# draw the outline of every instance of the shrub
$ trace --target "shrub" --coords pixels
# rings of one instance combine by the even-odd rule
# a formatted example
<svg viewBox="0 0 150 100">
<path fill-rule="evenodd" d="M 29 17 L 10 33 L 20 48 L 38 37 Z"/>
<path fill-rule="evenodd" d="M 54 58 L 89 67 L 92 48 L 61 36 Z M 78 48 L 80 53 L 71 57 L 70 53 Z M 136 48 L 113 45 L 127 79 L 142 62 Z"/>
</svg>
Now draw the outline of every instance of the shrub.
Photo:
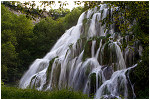
<svg viewBox="0 0 150 100">
<path fill-rule="evenodd" d="M 4 99 L 88 99 L 88 96 L 84 94 L 81 93 L 83 92 L 69 90 L 65 89 L 60 90 L 56 90 L 49 92 L 51 91 L 39 91 L 31 89 L 21 89 L 14 87 L 10 87 L 2 86 L 1 89 L 1 98 Z"/>
</svg>

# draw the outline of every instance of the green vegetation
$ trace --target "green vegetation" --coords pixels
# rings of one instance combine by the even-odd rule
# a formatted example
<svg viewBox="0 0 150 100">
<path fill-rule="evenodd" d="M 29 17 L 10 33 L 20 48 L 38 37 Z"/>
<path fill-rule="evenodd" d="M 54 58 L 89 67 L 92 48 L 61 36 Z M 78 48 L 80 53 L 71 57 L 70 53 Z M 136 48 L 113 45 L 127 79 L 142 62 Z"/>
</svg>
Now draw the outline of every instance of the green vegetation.
<svg viewBox="0 0 150 100">
<path fill-rule="evenodd" d="M 102 3 L 107 3 L 109 8 L 114 7 L 118 7 L 118 9 L 113 12 L 114 21 L 109 19 L 112 16 L 108 16 L 103 20 L 99 22 L 106 23 L 107 23 L 107 29 L 109 29 L 111 24 L 115 23 L 116 28 L 116 32 L 121 33 L 121 36 L 123 36 L 125 41 L 125 36 L 130 35 L 135 37 L 129 40 L 131 41 L 126 42 L 124 41 L 123 45 L 122 43 L 122 50 L 124 50 L 127 46 L 128 45 L 132 47 L 135 41 L 139 40 L 140 41 L 143 48 L 142 56 L 138 62 L 138 66 L 135 69 L 131 74 L 131 79 L 132 83 L 135 83 L 134 87 L 135 87 L 136 98 L 149 98 L 149 57 L 149 1 L 114 1 L 105 1 Z M 84 9 L 89 9 L 99 5 L 102 2 L 92 1 L 86 1 L 84 5 Z M 86 22 L 86 21 L 87 20 L 83 21 Z M 130 26 L 131 25 L 133 26 Z"/>
<path fill-rule="evenodd" d="M 32 24 L 32 20 L 25 15 L 17 15 L 11 12 L 5 7 L 6 3 L 10 3 L 9 2 L 5 2 L 5 3 L 1 5 L 1 50 L 2 56 L 1 54 L 2 60 L 2 65 L 1 69 L 2 75 L 2 81 L 6 84 L 18 84 L 19 81 L 24 72 L 28 69 L 29 65 L 37 58 L 41 58 L 51 49 L 54 44 L 65 31 L 66 30 L 71 27 L 75 25 L 76 25 L 77 21 L 79 17 L 82 12 L 82 8 L 80 7 L 74 9 L 70 12 L 66 11 L 68 10 L 61 11 L 67 15 L 63 17 L 62 15 L 56 13 L 57 17 L 59 18 L 48 17 L 41 19 L 40 22 L 34 25 Z"/>
<path fill-rule="evenodd" d="M 135 68 L 134 73 L 135 81 L 134 79 L 135 85 L 135 91 L 137 98 L 149 98 L 149 63 L 149 22 L 149 2 L 147 1 L 143 2 L 137 1 L 139 2 L 113 2 L 113 4 L 117 5 L 119 8 L 118 12 L 121 12 L 124 17 L 122 21 L 124 23 L 121 23 L 122 25 L 119 24 L 119 28 L 123 36 L 125 36 L 131 32 L 133 32 L 133 35 L 136 37 L 127 43 L 127 44 L 131 46 L 133 45 L 134 41 L 139 40 L 140 40 L 143 47 L 142 57 L 140 58 L 141 62 L 138 62 L 138 66 Z M 133 27 L 129 27 L 129 23 L 130 24 L 134 23 L 134 21 L 137 23 L 132 26 Z M 121 17 L 120 15 L 116 13 L 115 16 L 117 18 Z M 132 79 L 131 81 L 133 81 Z"/>
<path fill-rule="evenodd" d="M 149 47 L 147 47 L 143 52 L 142 61 L 138 63 L 138 65 L 130 76 L 132 82 L 135 82 L 135 87 L 134 85 L 135 91 L 137 98 L 141 99 L 143 98 L 148 99 L 149 97 Z"/>
<path fill-rule="evenodd" d="M 116 32 L 122 33 L 121 34 L 121 36 L 123 36 L 125 41 L 125 36 L 130 35 L 135 37 L 131 39 L 129 40 L 131 41 L 125 42 L 122 45 L 123 48 L 121 49 L 123 50 L 128 46 L 126 45 L 133 46 L 134 42 L 138 40 L 140 41 L 143 48 L 142 56 L 138 62 L 138 65 L 132 73 L 131 78 L 132 83 L 135 83 L 134 88 L 135 86 L 135 90 L 136 98 L 149 98 L 149 58 L 149 1 L 114 1 L 105 1 L 102 3 L 107 3 L 109 8 L 114 7 L 119 7 L 113 12 L 113 16 L 115 20 L 110 20 L 111 16 L 107 16 L 105 19 L 100 22 L 104 23 L 108 23 L 106 24 L 108 30 L 110 28 L 110 24 L 115 23 L 116 28 Z M 99 5 L 102 2 L 92 1 L 87 1 L 85 4 L 85 9 L 89 9 Z M 131 25 L 133 26 L 130 26 Z"/>
<path fill-rule="evenodd" d="M 1 88 L 1 98 L 4 99 L 89 99 L 87 95 L 82 94 L 82 92 L 75 91 L 64 89 L 57 91 L 59 90 L 51 91 L 46 91 L 46 92 L 34 90 L 35 89 L 21 89 L 13 87 L 9 87 L 3 86 Z"/>
<path fill-rule="evenodd" d="M 90 93 L 91 95 L 89 96 L 93 96 L 93 98 L 96 91 L 96 73 L 92 73 L 90 76 Z"/>
<path fill-rule="evenodd" d="M 2 85 L 6 84 L 10 84 L 14 83 L 17 84 L 23 74 L 28 68 L 31 63 L 37 58 L 41 58 L 51 49 L 54 44 L 65 31 L 76 24 L 79 17 L 82 12 L 89 9 L 99 5 L 102 2 L 98 1 L 84 1 L 84 8 L 79 7 L 75 8 L 71 11 L 67 9 L 50 10 L 48 13 L 49 17 L 44 18 L 46 17 L 41 14 L 46 10 L 33 9 L 35 5 L 25 1 L 25 8 L 18 2 L 17 6 L 14 6 L 16 2 L 14 1 L 11 2 L 7 1 L 1 4 L 1 59 L 2 57 L 1 66 L 1 71 L 2 75 L 1 80 L 2 89 L 1 94 L 2 92 L 2 98 L 32 98 L 64 98 L 86 98 L 86 96 L 81 96 L 80 93 L 67 90 L 56 91 L 50 92 L 41 92 L 34 90 L 26 89 L 24 90 L 11 87 L 6 87 Z M 113 16 L 115 21 L 110 20 L 111 16 L 107 16 L 104 20 L 99 22 L 106 23 L 107 29 L 110 29 L 110 24 L 115 23 L 116 28 L 115 30 L 124 37 L 123 39 L 125 40 L 125 36 L 130 35 L 135 37 L 129 41 L 122 44 L 122 51 L 128 46 L 133 46 L 134 42 L 138 40 L 140 41 L 143 48 L 142 56 L 138 62 L 138 66 L 135 69 L 130 76 L 133 75 L 131 79 L 132 83 L 135 82 L 135 91 L 137 98 L 149 98 L 149 2 L 147 1 L 124 1 L 120 2 L 116 1 L 117 2 L 103 2 L 108 4 L 109 9 L 112 5 L 119 8 L 113 12 Z M 88 42 L 83 36 L 82 42 L 87 44 L 84 46 L 85 52 L 83 56 L 83 61 L 90 56 L 90 47 L 92 43 L 90 39 Z M 6 6 L 14 9 L 15 10 L 19 10 L 26 15 L 16 15 L 8 10 Z M 87 32 L 89 19 L 85 19 L 83 22 L 85 30 L 84 29 L 84 34 L 88 33 Z M 39 23 L 33 25 L 32 19 L 35 17 L 40 17 L 42 18 Z M 101 37 L 100 39 L 94 38 L 92 40 L 96 40 L 98 47 L 99 40 L 104 40 L 101 42 L 105 43 L 109 36 L 107 37 Z M 54 2 L 47 2 L 43 1 L 43 4 L 49 3 L 50 5 Z M 108 45 L 105 48 L 107 53 L 109 50 Z M 31 5 L 31 8 L 27 8 L 26 5 Z M 106 53 L 105 58 L 110 55 Z M 106 61 L 104 57 L 104 64 Z M 129 26 L 131 24 L 134 26 Z"/>
<path fill-rule="evenodd" d="M 18 78 L 22 76 L 19 72 L 23 73 L 22 71 L 26 69 L 27 68 L 23 67 L 28 65 L 32 62 L 31 60 L 33 59 L 30 52 L 29 51 L 30 47 L 32 43 L 33 34 L 32 31 L 33 26 L 32 22 L 23 15 L 18 16 L 12 13 L 7 9 L 6 9 L 4 5 L 1 5 L 1 25 L 2 23 L 1 30 L 1 44 L 2 42 L 1 50 L 2 56 L 1 54 L 2 60 L 2 65 L 1 69 L 2 73 L 2 80 L 5 82 L 9 82 L 18 81 Z M 30 62 L 29 60 L 30 58 Z"/>
</svg>

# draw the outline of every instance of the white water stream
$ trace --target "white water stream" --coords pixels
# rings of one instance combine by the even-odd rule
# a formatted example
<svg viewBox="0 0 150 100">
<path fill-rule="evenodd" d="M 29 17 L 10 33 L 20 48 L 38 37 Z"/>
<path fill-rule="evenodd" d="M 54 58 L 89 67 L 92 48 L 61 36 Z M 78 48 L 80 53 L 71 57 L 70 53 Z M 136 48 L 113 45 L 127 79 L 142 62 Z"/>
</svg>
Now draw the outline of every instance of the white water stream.
<svg viewBox="0 0 150 100">
<path fill-rule="evenodd" d="M 63 88 L 72 88 L 75 90 L 80 90 L 89 95 L 94 92 L 96 98 L 110 98 L 115 97 L 120 98 L 120 96 L 125 97 L 123 98 L 128 98 L 128 86 L 129 82 L 127 80 L 126 71 L 131 69 L 130 66 L 126 66 L 126 62 L 123 56 L 123 52 L 121 51 L 121 47 L 119 46 L 121 38 L 118 38 L 117 41 L 113 40 L 107 41 L 103 39 L 99 41 L 95 40 L 91 40 L 91 42 L 86 42 L 83 38 L 86 38 L 86 41 L 91 38 L 92 37 L 100 37 L 105 36 L 110 33 L 113 38 L 114 28 L 114 24 L 111 25 L 111 29 L 104 32 L 106 25 L 102 25 L 99 21 L 105 18 L 109 13 L 109 9 L 105 7 L 108 5 L 101 5 L 100 9 L 95 8 L 82 13 L 78 20 L 77 26 L 74 26 L 65 32 L 56 43 L 52 49 L 46 55 L 46 56 L 41 59 L 36 59 L 25 74 L 21 78 L 19 86 L 24 89 L 27 88 L 35 88 L 38 90 L 42 90 L 46 91 L 51 90 L 54 88 L 62 89 Z M 82 23 L 84 19 L 87 19 L 86 23 Z M 88 43 L 89 49 L 84 46 Z M 135 96 L 134 89 L 131 90 Z M 112 13 L 113 9 L 110 9 L 111 13 Z"/>
</svg>

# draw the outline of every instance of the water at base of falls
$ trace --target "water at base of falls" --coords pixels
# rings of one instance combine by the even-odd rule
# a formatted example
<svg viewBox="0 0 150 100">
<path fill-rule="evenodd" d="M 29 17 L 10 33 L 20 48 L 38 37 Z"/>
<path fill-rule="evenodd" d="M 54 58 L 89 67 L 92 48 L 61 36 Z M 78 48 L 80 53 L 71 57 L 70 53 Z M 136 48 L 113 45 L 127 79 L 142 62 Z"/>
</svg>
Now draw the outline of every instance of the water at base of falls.
<svg viewBox="0 0 150 100">
<path fill-rule="evenodd" d="M 122 37 L 118 34 L 115 33 L 115 24 L 110 25 L 111 29 L 105 31 L 107 25 L 101 25 L 103 24 L 99 21 L 105 19 L 108 14 L 112 14 L 113 8 L 108 10 L 107 5 L 103 4 L 98 8 L 91 9 L 81 14 L 81 15 L 76 26 L 74 26 L 65 32 L 50 51 L 46 55 L 46 56 L 41 59 L 36 59 L 30 67 L 28 71 L 22 77 L 19 84 L 20 88 L 34 88 L 38 90 L 49 91 L 49 90 L 66 88 L 69 89 L 70 87 L 76 90 L 80 90 L 84 93 L 90 95 L 91 94 L 95 94 L 95 98 L 121 98 L 120 95 L 124 98 L 128 98 L 128 84 L 131 84 L 133 94 L 135 96 L 133 87 L 131 82 L 127 81 L 128 76 L 127 71 L 128 71 L 136 66 L 132 60 L 129 64 L 128 58 L 131 57 L 133 61 L 135 52 L 129 52 L 128 48 L 126 48 L 128 52 L 121 50 Z M 111 37 L 106 38 L 109 33 Z M 134 65 L 134 66 L 130 67 L 129 65 Z"/>
</svg>

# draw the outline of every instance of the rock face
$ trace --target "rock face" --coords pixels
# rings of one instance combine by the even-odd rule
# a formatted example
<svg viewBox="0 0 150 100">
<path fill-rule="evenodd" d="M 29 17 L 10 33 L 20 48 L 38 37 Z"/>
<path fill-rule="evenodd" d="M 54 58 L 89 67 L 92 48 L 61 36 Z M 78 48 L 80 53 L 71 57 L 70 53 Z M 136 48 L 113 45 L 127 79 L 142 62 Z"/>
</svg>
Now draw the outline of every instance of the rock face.
<svg viewBox="0 0 150 100">
<path fill-rule="evenodd" d="M 132 62 L 136 54 L 139 49 L 139 45 L 136 46 L 137 51 L 133 52 L 126 49 L 125 51 L 121 51 L 121 46 L 123 37 L 122 37 L 117 33 L 117 29 L 114 24 L 111 24 L 109 30 L 106 30 L 106 24 L 102 25 L 102 22 L 99 21 L 102 20 L 108 15 L 112 18 L 112 14 L 113 8 L 109 9 L 108 10 L 107 5 L 103 4 L 98 8 L 94 8 L 82 13 L 78 21 L 77 25 L 71 28 L 64 33 L 51 50 L 46 55 L 46 56 L 41 59 L 36 59 L 30 67 L 29 69 L 24 75 L 20 81 L 20 88 L 34 87 L 38 90 L 44 90 L 46 91 L 56 89 L 69 88 L 73 88 L 74 90 L 78 90 L 82 91 L 90 96 L 91 94 L 96 96 L 93 98 L 120 98 L 120 96 L 123 98 L 129 98 L 128 91 L 128 84 L 132 84 L 127 78 L 126 72 L 136 67 L 136 62 Z M 130 57 L 131 63 L 128 62 Z M 134 89 L 130 92 L 134 93 Z"/>
<path fill-rule="evenodd" d="M 103 67 L 105 68 L 101 70 L 103 70 L 103 74 L 104 74 L 106 80 L 109 80 L 111 77 L 114 71 L 112 67 L 108 66 L 105 66 L 107 67 Z"/>
<path fill-rule="evenodd" d="M 40 19 L 45 18 L 49 16 L 50 16 L 47 11 L 42 11 L 40 15 L 37 16 L 39 17 L 35 17 L 29 14 L 28 16 L 32 17 L 32 21 L 34 25 L 35 24 L 41 21 L 40 20 Z M 8 6 L 6 6 L 10 11 L 18 16 L 21 15 L 25 15 L 26 16 L 28 14 L 24 13 L 23 13 L 19 10 L 15 10 L 12 8 Z M 42 17 L 41 18 L 41 16 L 42 16 Z"/>
</svg>

